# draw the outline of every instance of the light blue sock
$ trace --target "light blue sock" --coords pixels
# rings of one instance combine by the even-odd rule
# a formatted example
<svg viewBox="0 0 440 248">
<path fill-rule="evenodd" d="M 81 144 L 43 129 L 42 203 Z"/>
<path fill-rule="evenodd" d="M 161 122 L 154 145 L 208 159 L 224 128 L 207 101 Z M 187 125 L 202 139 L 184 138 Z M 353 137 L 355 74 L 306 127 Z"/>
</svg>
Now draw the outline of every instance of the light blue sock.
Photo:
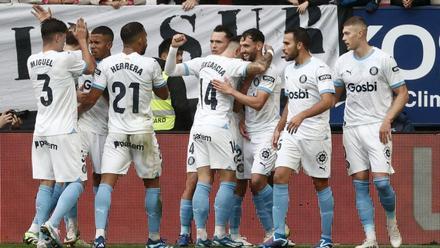
<svg viewBox="0 0 440 248">
<path fill-rule="evenodd" d="M 392 187 L 390 183 L 390 181 L 388 177 L 384 177 L 380 178 L 376 178 L 373 180 L 379 195 L 379 198 L 382 205 L 385 210 L 388 219 L 394 219 L 395 215 L 395 203 L 396 199 L 395 192 Z"/>
<path fill-rule="evenodd" d="M 52 212 L 57 204 L 59 198 L 65 187 L 64 187 L 63 183 L 55 183 L 53 190 L 52 196 L 51 199 L 51 208 L 50 212 Z"/>
<path fill-rule="evenodd" d="M 273 219 L 272 215 L 273 199 L 273 191 L 271 186 L 267 184 L 265 188 L 264 188 L 255 195 L 253 197 L 253 201 L 256 209 L 257 215 L 265 231 L 268 232 L 272 230 L 273 228 Z"/>
<path fill-rule="evenodd" d="M 51 206 L 52 202 L 51 200 L 53 192 L 53 187 L 51 187 L 44 185 L 40 185 L 37 193 L 36 200 L 36 212 L 37 222 L 40 226 L 45 223 L 48 219 L 51 211 Z M 43 235 L 40 231 L 40 239 L 43 239 Z"/>
<path fill-rule="evenodd" d="M 77 223 L 78 205 L 77 201 L 74 206 L 70 209 L 64 217 L 64 221 L 66 226 L 66 230 L 68 230 L 68 226 L 70 221 L 74 221 L 72 222 Z"/>
<path fill-rule="evenodd" d="M 81 182 L 75 181 L 77 182 L 74 182 L 68 183 L 67 187 L 65 188 L 60 197 L 52 215 L 49 220 L 50 223 L 56 228 L 58 228 L 60 222 L 63 217 L 74 206 L 77 202 L 79 197 L 83 191 L 84 190 L 83 186 Z"/>
<path fill-rule="evenodd" d="M 93 186 L 93 192 L 95 196 L 96 196 L 96 195 L 98 191 L 99 186 Z"/>
<path fill-rule="evenodd" d="M 35 215 L 32 222 L 34 224 L 38 224 L 38 219 L 36 213 Z"/>
<path fill-rule="evenodd" d="M 200 182 L 198 182 L 194 193 L 192 203 L 193 201 L 193 212 L 195 223 L 197 228 L 206 228 L 206 222 L 208 217 L 209 211 L 209 196 L 211 189 L 211 185 Z"/>
<path fill-rule="evenodd" d="M 334 211 L 334 200 L 331 188 L 329 187 L 328 187 L 318 192 L 317 192 L 320 211 L 321 219 L 321 230 L 322 232 L 321 237 L 324 238 L 331 239 L 332 235 L 331 236 Z"/>
<path fill-rule="evenodd" d="M 369 193 L 369 181 L 365 180 L 353 180 L 354 185 L 356 194 L 356 205 L 361 222 L 364 228 L 365 233 L 375 232 L 374 221 L 374 210 L 372 201 L 371 197 Z"/>
<path fill-rule="evenodd" d="M 181 199 L 180 204 L 180 215 L 181 229 L 180 234 L 190 234 L 191 228 L 191 222 L 193 218 L 193 210 L 192 201 L 190 200 L 185 199 Z"/>
<path fill-rule="evenodd" d="M 147 188 L 145 191 L 146 195 L 145 196 L 145 208 L 147 213 L 148 219 L 148 229 L 149 233 L 159 233 L 162 214 L 162 204 L 160 198 L 160 188 Z"/>
<path fill-rule="evenodd" d="M 234 199 L 234 204 L 232 208 L 232 212 L 231 212 L 229 220 L 230 230 L 230 234 L 239 234 L 239 230 L 241 219 L 242 211 L 242 207 L 243 197 L 235 194 L 233 195 Z"/>
<path fill-rule="evenodd" d="M 289 198 L 288 188 L 288 184 L 274 184 L 273 189 L 273 215 L 274 227 L 275 233 L 283 235 L 285 235 L 285 220 L 288 208 Z"/>
<path fill-rule="evenodd" d="M 231 211 L 234 204 L 234 191 L 236 186 L 236 182 L 221 182 L 215 198 L 214 206 L 215 212 L 215 226 L 226 226 L 232 211 Z"/>
<path fill-rule="evenodd" d="M 96 229 L 106 229 L 108 214 L 110 208 L 111 202 L 111 196 L 113 188 L 109 185 L 102 182 L 99 186 L 97 193 L 95 197 L 95 223 Z"/>
</svg>

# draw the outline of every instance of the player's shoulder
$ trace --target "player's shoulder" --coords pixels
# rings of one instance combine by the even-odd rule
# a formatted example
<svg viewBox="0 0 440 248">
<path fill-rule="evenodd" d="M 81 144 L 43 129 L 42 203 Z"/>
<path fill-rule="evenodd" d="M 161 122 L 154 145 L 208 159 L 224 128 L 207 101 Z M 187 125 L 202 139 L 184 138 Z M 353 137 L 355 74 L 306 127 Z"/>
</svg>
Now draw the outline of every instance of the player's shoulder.
<svg viewBox="0 0 440 248">
<path fill-rule="evenodd" d="M 336 63 L 341 63 L 348 60 L 352 60 L 354 57 L 353 50 L 350 50 L 345 53 L 339 56 L 337 60 L 336 59 Z"/>
<path fill-rule="evenodd" d="M 319 69 L 320 68 L 329 68 L 329 67 L 324 61 L 319 58 L 312 56 L 311 61 L 315 67 Z"/>
<path fill-rule="evenodd" d="M 374 55 L 378 60 L 385 61 L 394 60 L 394 59 L 391 55 L 380 49 L 376 47 L 373 47 L 374 51 L 373 57 Z"/>
</svg>

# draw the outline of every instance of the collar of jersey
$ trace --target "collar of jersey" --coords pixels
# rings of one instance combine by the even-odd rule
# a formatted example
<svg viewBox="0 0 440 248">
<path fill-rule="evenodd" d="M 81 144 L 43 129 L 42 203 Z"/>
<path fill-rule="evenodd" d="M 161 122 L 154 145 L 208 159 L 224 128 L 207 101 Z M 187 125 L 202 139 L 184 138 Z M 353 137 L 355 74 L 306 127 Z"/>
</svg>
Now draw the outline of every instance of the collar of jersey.
<svg viewBox="0 0 440 248">
<path fill-rule="evenodd" d="M 304 64 L 297 65 L 295 61 L 294 65 L 294 68 L 297 69 L 298 69 L 310 63 L 312 59 L 312 57 L 310 57 L 310 58 L 303 63 Z"/>
<path fill-rule="evenodd" d="M 360 58 L 356 56 L 354 52 L 353 51 L 353 56 L 355 60 L 359 61 L 363 61 L 370 57 L 375 51 L 375 47 L 372 47 L 371 51 L 366 55 L 365 56 Z"/>
</svg>

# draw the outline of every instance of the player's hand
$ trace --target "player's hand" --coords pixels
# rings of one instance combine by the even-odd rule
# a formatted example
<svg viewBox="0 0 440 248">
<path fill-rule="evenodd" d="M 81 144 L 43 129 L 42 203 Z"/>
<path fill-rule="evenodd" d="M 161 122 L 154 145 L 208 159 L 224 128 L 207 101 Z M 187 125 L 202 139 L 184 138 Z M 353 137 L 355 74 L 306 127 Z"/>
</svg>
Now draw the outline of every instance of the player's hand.
<svg viewBox="0 0 440 248">
<path fill-rule="evenodd" d="M 271 53 L 274 54 L 274 50 L 272 46 L 267 44 L 265 44 L 264 47 L 264 51 L 266 54 L 269 50 L 273 52 Z"/>
<path fill-rule="evenodd" d="M 309 5 L 309 2 L 308 1 L 304 1 L 304 2 L 299 5 L 298 4 L 297 11 L 298 12 L 301 14 L 304 14 L 306 11 Z"/>
<path fill-rule="evenodd" d="M 119 9 L 121 6 L 126 5 L 120 1 L 113 1 L 109 4 L 115 9 Z"/>
<path fill-rule="evenodd" d="M 277 150 L 278 148 L 278 144 L 280 136 L 281 131 L 279 130 L 277 129 L 279 128 L 275 128 L 275 130 L 273 134 L 272 141 L 272 147 Z"/>
<path fill-rule="evenodd" d="M 182 8 L 184 11 L 188 11 L 192 9 L 199 4 L 197 0 L 186 0 L 186 1 L 182 3 Z"/>
<path fill-rule="evenodd" d="M 77 21 L 75 29 L 73 32 L 74 35 L 77 40 L 80 41 L 82 40 L 85 41 L 87 40 L 87 35 L 88 31 L 87 29 L 87 25 L 84 20 L 83 18 L 79 18 Z"/>
<path fill-rule="evenodd" d="M 245 121 L 242 117 L 242 119 L 240 119 L 239 125 L 239 129 L 242 136 L 248 140 L 250 140 L 250 138 L 245 125 Z"/>
<path fill-rule="evenodd" d="M 234 91 L 234 89 L 230 83 L 228 79 L 224 79 L 226 80 L 223 82 L 219 80 L 215 79 L 211 81 L 211 83 L 217 91 L 218 91 L 224 94 L 232 95 Z"/>
<path fill-rule="evenodd" d="M 38 19 L 40 23 L 47 19 L 53 18 L 52 17 L 52 13 L 49 7 L 47 11 L 40 5 L 38 5 L 34 4 L 32 7 L 31 13 Z"/>
<path fill-rule="evenodd" d="M 379 135 L 381 143 L 386 144 L 390 141 L 391 141 L 391 122 L 388 120 L 384 120 L 380 128 Z"/>
<path fill-rule="evenodd" d="M 287 122 L 287 131 L 291 134 L 296 133 L 303 120 L 305 119 L 301 113 L 299 113 L 290 120 L 290 122 Z"/>
<path fill-rule="evenodd" d="M 6 111 L 0 115 L 0 128 L 1 128 L 5 125 L 11 123 L 12 123 L 13 118 L 13 114 L 11 113 L 7 113 L 11 110 L 7 110 L 9 111 Z"/>
<path fill-rule="evenodd" d="M 79 104 L 85 102 L 83 101 L 87 98 L 88 94 L 88 93 L 83 92 L 79 90 L 77 90 L 77 101 Z"/>
<path fill-rule="evenodd" d="M 171 46 L 175 48 L 181 47 L 183 45 L 187 42 L 186 36 L 183 34 L 175 34 L 172 39 L 172 41 Z"/>
</svg>

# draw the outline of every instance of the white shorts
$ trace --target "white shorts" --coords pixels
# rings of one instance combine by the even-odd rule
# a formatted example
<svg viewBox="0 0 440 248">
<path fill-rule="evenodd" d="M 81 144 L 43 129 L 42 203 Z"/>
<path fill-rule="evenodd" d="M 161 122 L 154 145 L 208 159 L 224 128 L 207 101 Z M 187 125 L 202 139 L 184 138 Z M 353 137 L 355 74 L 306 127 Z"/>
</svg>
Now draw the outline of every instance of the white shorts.
<svg viewBox="0 0 440 248">
<path fill-rule="evenodd" d="M 274 168 L 275 162 L 277 156 L 276 149 L 273 148 L 271 143 L 272 139 L 271 135 L 266 134 L 260 138 L 253 137 L 251 141 L 244 139 L 244 147 L 243 151 L 244 157 L 244 179 L 250 179 L 252 174 L 258 174 L 262 175 L 269 176 Z M 237 176 L 238 179 L 238 173 Z"/>
<path fill-rule="evenodd" d="M 392 142 L 390 141 L 386 144 L 381 143 L 379 136 L 379 132 L 381 123 L 376 123 L 372 124 L 352 127 L 345 127 L 343 130 L 343 145 L 345 150 L 346 164 L 347 170 L 349 175 L 366 170 L 371 170 L 372 172 L 393 174 L 394 170 L 391 163 L 392 153 Z"/>
<path fill-rule="evenodd" d="M 143 179 L 153 179 L 159 177 L 162 171 L 162 159 L 158 143 L 154 133 L 132 134 L 109 133 L 105 143 L 101 169 L 102 174 L 107 173 L 125 175 L 128 171 L 130 165 L 133 160 L 135 167 L 138 176 Z"/>
<path fill-rule="evenodd" d="M 191 164 L 197 168 L 208 166 L 212 169 L 222 169 L 235 171 L 241 150 L 237 149 L 236 142 L 234 139 L 230 129 L 225 129 L 212 126 L 193 126 L 190 133 L 190 142 L 188 146 L 188 164 Z"/>
<path fill-rule="evenodd" d="M 92 163 L 93 168 L 93 172 L 97 174 L 101 174 L 101 167 L 102 155 L 104 150 L 104 146 L 106 139 L 107 135 L 102 135 L 91 132 L 85 131 L 81 131 L 80 133 L 82 144 L 82 151 L 84 160 L 87 156 L 90 156 Z"/>
<path fill-rule="evenodd" d="M 323 140 L 310 140 L 299 138 L 296 136 L 290 134 L 286 131 L 282 131 L 278 146 L 277 159 L 275 164 L 275 168 L 280 167 L 287 167 L 299 172 L 301 166 L 306 174 L 312 177 L 319 178 L 329 178 L 331 170 L 331 154 L 332 148 L 331 139 L 331 135 L 329 134 L 327 139 Z"/>
<path fill-rule="evenodd" d="M 231 117 L 231 130 L 232 136 L 235 141 L 236 148 L 235 149 L 235 155 L 234 160 L 236 163 L 236 175 L 237 179 L 250 179 L 250 172 L 246 172 L 246 167 L 244 166 L 243 145 L 244 139 L 241 134 L 239 129 L 240 115 L 234 112 Z"/>
<path fill-rule="evenodd" d="M 81 146 L 80 136 L 78 133 L 67 134 L 51 136 L 33 136 L 32 157 L 33 179 L 54 180 L 57 182 L 73 182 L 79 180 L 83 181 L 87 180 L 87 173 L 85 161 L 82 161 Z"/>
</svg>

